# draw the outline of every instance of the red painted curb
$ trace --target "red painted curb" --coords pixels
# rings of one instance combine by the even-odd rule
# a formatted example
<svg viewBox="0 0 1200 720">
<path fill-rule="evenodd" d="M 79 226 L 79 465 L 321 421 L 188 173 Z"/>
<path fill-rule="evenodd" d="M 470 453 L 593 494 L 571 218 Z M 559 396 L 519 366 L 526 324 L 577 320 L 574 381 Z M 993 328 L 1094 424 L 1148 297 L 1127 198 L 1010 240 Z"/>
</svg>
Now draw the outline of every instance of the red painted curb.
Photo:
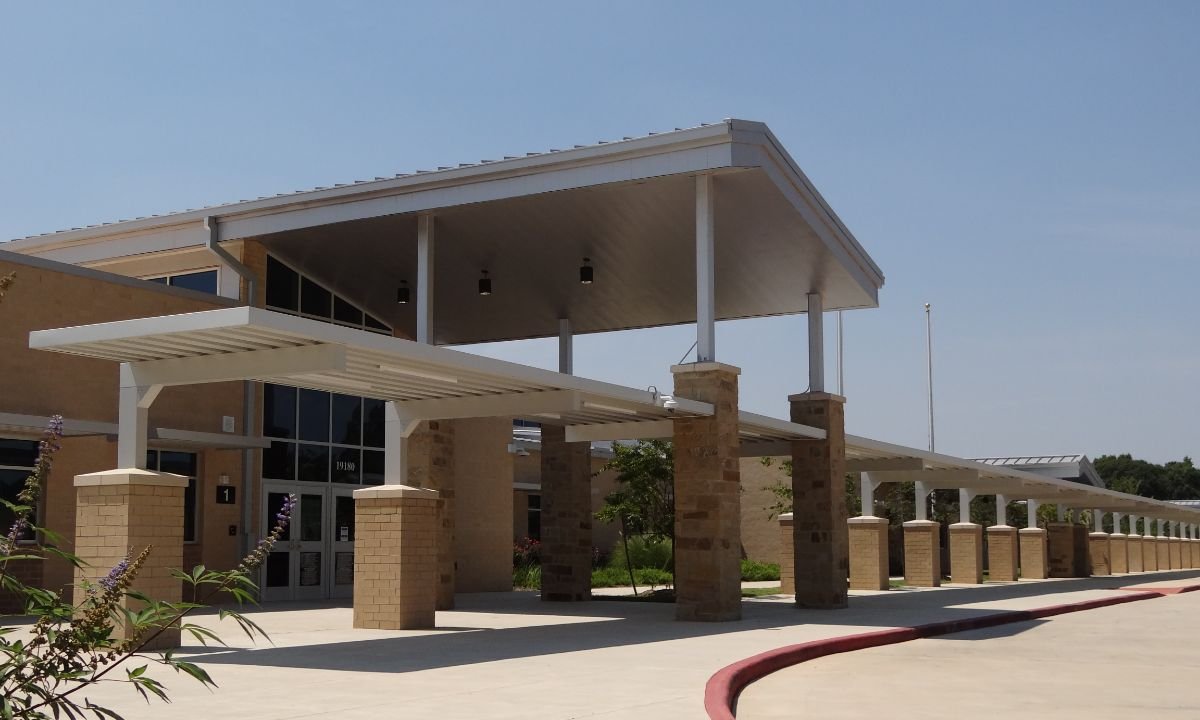
<svg viewBox="0 0 1200 720">
<path fill-rule="evenodd" d="M 1200 584 L 1173 588 L 1122 588 L 1130 594 L 1018 611 L 1006 611 L 965 619 L 938 622 L 909 627 L 903 627 L 824 639 L 774 649 L 731 664 L 715 673 L 706 684 L 704 698 L 705 710 L 711 720 L 735 720 L 733 707 L 739 693 L 751 683 L 783 668 L 829 655 L 955 633 L 1038 619 L 1180 593 L 1200 590 Z"/>
</svg>

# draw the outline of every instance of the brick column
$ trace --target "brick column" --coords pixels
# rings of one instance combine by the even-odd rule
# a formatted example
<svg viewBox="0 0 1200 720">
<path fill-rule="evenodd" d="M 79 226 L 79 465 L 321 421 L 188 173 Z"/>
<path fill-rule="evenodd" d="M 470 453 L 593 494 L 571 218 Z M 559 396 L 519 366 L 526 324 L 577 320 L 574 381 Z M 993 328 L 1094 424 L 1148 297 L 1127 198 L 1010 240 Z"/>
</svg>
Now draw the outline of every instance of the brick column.
<svg viewBox="0 0 1200 720">
<path fill-rule="evenodd" d="M 1126 538 L 1127 560 L 1127 573 L 1143 572 L 1143 559 L 1142 540 L 1141 536 L 1134 534 L 1135 530 L 1131 527 L 1131 532 Z"/>
<path fill-rule="evenodd" d="M 437 491 L 440 501 L 439 508 L 437 549 L 438 553 L 437 592 L 437 610 L 448 610 L 454 607 L 456 565 L 455 558 L 455 494 L 454 429 L 453 422 L 444 421 L 427 421 L 411 434 L 408 445 L 408 481 L 411 486 Z"/>
<path fill-rule="evenodd" d="M 384 485 L 354 491 L 355 529 L 353 627 L 373 629 L 425 629 L 434 627 L 438 588 L 436 582 L 439 571 L 439 497 L 436 491 L 402 485 Z"/>
<path fill-rule="evenodd" d="M 1168 539 L 1170 569 L 1183 569 L 1182 561 L 1181 542 L 1179 538 L 1172 537 Z"/>
<path fill-rule="evenodd" d="M 1126 535 L 1117 531 L 1109 535 L 1110 547 L 1110 570 L 1112 574 L 1124 574 L 1130 572 L 1128 560 L 1128 539 Z"/>
<path fill-rule="evenodd" d="M 912 520 L 904 523 L 904 568 L 906 585 L 921 587 L 938 587 L 941 583 L 940 523 L 926 520 Z"/>
<path fill-rule="evenodd" d="M 889 523 L 887 519 L 873 516 L 859 516 L 847 519 L 849 552 L 849 588 L 859 590 L 889 590 L 889 554 L 888 541 Z"/>
<path fill-rule="evenodd" d="M 1049 562 L 1048 553 L 1047 530 L 1034 527 L 1021 528 L 1018 533 L 1020 557 L 1020 575 L 1022 579 L 1036 580 L 1049 578 Z"/>
<path fill-rule="evenodd" d="M 717 363 L 696 363 L 672 367 L 675 396 L 711 403 L 715 413 L 708 417 L 682 417 L 674 419 L 675 561 L 676 617 L 680 620 L 724 621 L 741 619 L 740 480 L 738 422 L 738 368 Z"/>
<path fill-rule="evenodd" d="M 1190 542 L 1191 548 L 1192 568 L 1200 568 L 1200 540 L 1191 540 Z"/>
<path fill-rule="evenodd" d="M 75 553 L 86 565 L 75 570 L 76 585 L 85 580 L 95 584 L 128 555 L 136 556 L 150 546 L 154 547 L 130 588 L 156 600 L 178 602 L 182 600 L 182 582 L 170 574 L 172 569 L 183 569 L 184 492 L 189 480 L 181 476 L 138 469 L 119 469 L 75 476 L 76 498 L 76 522 Z M 147 645 L 147 649 L 160 650 L 180 647 L 179 628 L 168 628 Z M 132 631 L 122 624 L 116 630 L 116 637 L 129 638 Z M 131 608 L 141 607 L 139 603 L 127 599 L 121 604 Z"/>
<path fill-rule="evenodd" d="M 1060 523 L 1056 522 L 1047 524 L 1047 539 L 1049 566 L 1049 576 L 1053 578 L 1087 577 L 1089 550 L 1086 528 L 1067 522 Z"/>
<path fill-rule="evenodd" d="M 1157 539 L 1153 536 L 1148 534 L 1142 537 L 1143 557 L 1143 570 L 1152 572 L 1158 570 L 1158 546 Z"/>
<path fill-rule="evenodd" d="M 1156 551 L 1156 569 L 1159 571 L 1164 571 L 1172 569 L 1170 561 L 1170 547 L 1169 540 L 1163 536 L 1159 536 L 1155 538 L 1154 544 Z"/>
<path fill-rule="evenodd" d="M 975 523 L 954 523 L 949 526 L 950 565 L 951 583 L 978 584 L 983 583 L 983 527 Z"/>
<path fill-rule="evenodd" d="M 826 430 L 826 439 L 799 439 L 792 442 L 793 534 L 795 553 L 796 603 L 798 607 L 828 609 L 846 607 L 848 603 L 849 543 L 845 497 L 845 448 L 844 397 L 828 393 L 814 392 L 789 396 L 791 421 Z"/>
<path fill-rule="evenodd" d="M 779 560 L 781 587 L 781 594 L 795 594 L 795 577 L 793 531 L 793 513 L 787 513 L 779 515 L 780 535 L 780 553 Z"/>
<path fill-rule="evenodd" d="M 560 425 L 543 425 L 541 432 L 541 588 L 541 599 L 549 601 L 574 601 L 589 600 L 591 591 L 592 536 L 590 442 L 566 443 L 565 427 Z"/>
<path fill-rule="evenodd" d="M 1092 576 L 1107 576 L 1112 574 L 1111 565 L 1111 544 L 1109 534 L 1102 532 L 1093 532 L 1088 535 L 1091 572 Z"/>
<path fill-rule="evenodd" d="M 1017 528 L 1006 525 L 995 525 L 987 528 L 989 577 L 990 581 L 997 582 L 1012 582 L 1017 580 L 1019 576 L 1019 549 Z"/>
</svg>

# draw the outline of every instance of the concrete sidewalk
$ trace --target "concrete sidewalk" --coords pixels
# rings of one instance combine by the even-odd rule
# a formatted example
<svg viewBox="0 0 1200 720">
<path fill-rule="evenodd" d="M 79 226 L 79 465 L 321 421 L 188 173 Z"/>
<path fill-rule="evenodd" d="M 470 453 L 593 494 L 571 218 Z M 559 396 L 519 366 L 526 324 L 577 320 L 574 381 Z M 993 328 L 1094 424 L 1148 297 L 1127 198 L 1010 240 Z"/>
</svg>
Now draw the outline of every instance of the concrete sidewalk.
<svg viewBox="0 0 1200 720">
<path fill-rule="evenodd" d="M 789 598 L 744 600 L 742 621 L 729 623 L 681 623 L 673 620 L 674 605 L 615 601 L 557 604 L 542 603 L 533 592 L 459 595 L 457 610 L 439 613 L 437 631 L 372 631 L 351 629 L 351 609 L 346 605 L 273 605 L 252 615 L 270 633 L 274 646 L 247 647 L 231 622 L 220 626 L 221 635 L 234 649 L 189 647 L 179 654 L 203 665 L 221 687 L 211 693 L 187 678 L 157 671 L 155 676 L 168 683 L 173 704 L 143 703 L 129 687 L 107 686 L 88 692 L 89 696 L 120 711 L 128 720 L 220 717 L 265 719 L 334 717 L 344 720 L 390 717 L 419 718 L 624 718 L 629 717 L 704 718 L 703 691 L 708 678 L 723 666 L 776 647 L 864 631 L 1112 596 L 1123 586 L 1159 579 L 1177 585 L 1200 578 L 1200 570 L 1115 577 L 961 586 L 852 595 L 849 610 L 809 611 L 794 608 Z M 847 674 L 840 683 L 843 700 L 863 685 Z M 1108 638 L 1115 648 L 1137 644 L 1123 633 Z M 1134 603 L 1133 613 L 1156 601 Z"/>
<path fill-rule="evenodd" d="M 736 706 L 739 720 L 774 720 L 799 717 L 834 719 L 919 716 L 927 720 L 1006 716 L 1062 720 L 1143 717 L 1191 719 L 1200 716 L 1200 696 L 1193 685 L 1200 668 L 1200 652 L 1192 641 L 1200 632 L 1200 593 L 1191 593 L 1067 614 L 1041 621 L 1019 623 L 823 657 L 773 673 L 744 689 Z"/>
</svg>

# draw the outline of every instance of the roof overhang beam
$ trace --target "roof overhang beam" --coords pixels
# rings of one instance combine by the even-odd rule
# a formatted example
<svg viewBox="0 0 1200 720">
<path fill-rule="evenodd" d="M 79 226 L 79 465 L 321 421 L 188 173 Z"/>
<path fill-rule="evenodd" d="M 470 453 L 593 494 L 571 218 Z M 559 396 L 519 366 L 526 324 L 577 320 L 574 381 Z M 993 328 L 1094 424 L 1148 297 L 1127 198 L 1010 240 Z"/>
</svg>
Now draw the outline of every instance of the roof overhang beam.
<svg viewBox="0 0 1200 720">
<path fill-rule="evenodd" d="M 303 346 L 145 361 L 122 364 L 121 383 L 122 387 L 141 387 L 182 385 L 232 381 L 266 377 L 285 377 L 321 373 L 341 372 L 346 369 L 346 350 L 343 346 L 331 344 L 317 344 Z"/>
<path fill-rule="evenodd" d="M 513 416 L 518 417 L 533 417 L 578 412 L 583 408 L 584 402 L 577 391 L 557 390 L 532 393 L 515 393 L 422 400 L 399 401 L 393 402 L 398 416 L 406 420 L 442 420 L 468 418 Z"/>
<path fill-rule="evenodd" d="M 846 472 L 867 472 L 871 473 L 895 471 L 921 471 L 925 470 L 924 461 L 919 458 L 872 458 L 846 459 Z"/>
<path fill-rule="evenodd" d="M 585 442 L 631 440 L 642 440 L 668 438 L 673 436 L 674 424 L 673 420 L 656 420 L 654 421 L 610 423 L 579 425 L 567 425 L 565 438 L 567 442 Z"/>
</svg>

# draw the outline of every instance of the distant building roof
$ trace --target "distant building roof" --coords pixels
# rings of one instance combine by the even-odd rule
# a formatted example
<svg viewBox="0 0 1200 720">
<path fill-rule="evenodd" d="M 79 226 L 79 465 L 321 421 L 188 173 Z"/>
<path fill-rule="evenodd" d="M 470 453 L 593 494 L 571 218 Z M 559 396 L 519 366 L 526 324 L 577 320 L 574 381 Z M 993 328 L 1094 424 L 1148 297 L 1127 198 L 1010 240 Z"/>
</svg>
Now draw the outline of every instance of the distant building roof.
<svg viewBox="0 0 1200 720">
<path fill-rule="evenodd" d="M 1105 483 L 1085 454 L 1064 454 L 1059 455 L 977 458 L 973 461 L 988 465 L 1005 466 L 1058 478 L 1070 480 L 1099 487 L 1105 487 Z"/>
</svg>

